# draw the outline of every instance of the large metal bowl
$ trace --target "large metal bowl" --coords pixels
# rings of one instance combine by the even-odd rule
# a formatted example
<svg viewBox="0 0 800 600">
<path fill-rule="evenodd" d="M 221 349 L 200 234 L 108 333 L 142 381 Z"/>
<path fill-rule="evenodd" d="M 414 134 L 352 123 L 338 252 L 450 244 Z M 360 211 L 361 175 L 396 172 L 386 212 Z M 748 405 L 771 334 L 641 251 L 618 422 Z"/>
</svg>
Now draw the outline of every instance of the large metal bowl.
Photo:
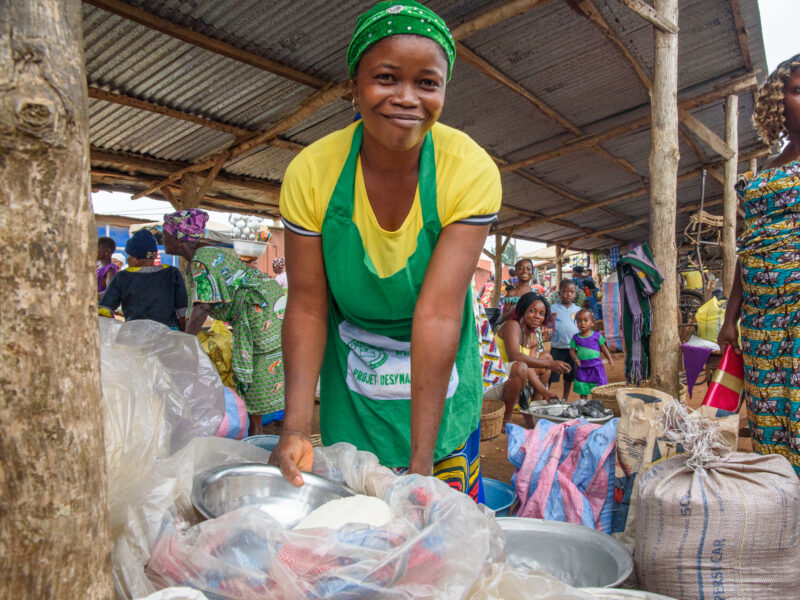
<svg viewBox="0 0 800 600">
<path fill-rule="evenodd" d="M 211 519 L 246 505 L 257 505 L 287 528 L 292 528 L 312 511 L 328 501 L 355 495 L 353 491 L 341 484 L 310 473 L 303 473 L 304 485 L 296 488 L 284 478 L 278 467 L 258 464 L 237 464 L 212 468 L 195 477 L 192 493 L 192 501 L 195 507 L 204 517 Z"/>
<path fill-rule="evenodd" d="M 507 536 L 506 563 L 519 570 L 541 570 L 574 587 L 617 587 L 632 573 L 633 562 L 630 554 L 622 544 L 607 534 L 584 526 L 564 522 L 525 518 L 505 517 L 496 520 Z"/>
<path fill-rule="evenodd" d="M 599 600 L 675 600 L 675 599 L 654 593 L 643 591 L 624 589 L 592 588 L 583 588 L 582 591 L 588 593 L 593 597 Z"/>
<path fill-rule="evenodd" d="M 558 404 L 536 405 L 531 407 L 526 411 L 521 411 L 532 416 L 534 425 L 541 419 L 545 419 L 554 423 L 562 423 L 573 419 L 571 418 L 557 416 L 570 404 Z M 614 414 L 610 414 L 604 417 L 594 418 L 584 416 L 578 417 L 592 424 L 604 424 L 613 418 Z"/>
</svg>

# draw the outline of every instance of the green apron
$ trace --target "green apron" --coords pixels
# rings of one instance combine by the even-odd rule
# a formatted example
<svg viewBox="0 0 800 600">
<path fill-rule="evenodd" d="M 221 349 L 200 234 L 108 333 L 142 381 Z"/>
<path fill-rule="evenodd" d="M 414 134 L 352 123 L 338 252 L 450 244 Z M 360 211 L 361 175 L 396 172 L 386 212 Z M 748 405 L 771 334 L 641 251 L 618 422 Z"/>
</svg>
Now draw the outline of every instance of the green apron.
<svg viewBox="0 0 800 600">
<path fill-rule="evenodd" d="M 327 342 L 321 374 L 320 422 L 323 444 L 350 442 L 358 448 L 376 454 L 381 464 L 390 467 L 407 467 L 410 455 L 410 343 L 414 308 L 432 254 L 442 227 L 438 215 L 436 193 L 436 170 L 432 137 L 429 131 L 422 144 L 418 186 L 424 224 L 418 235 L 416 249 L 402 269 L 388 277 L 379 277 L 363 245 L 360 233 L 353 219 L 356 165 L 363 136 L 363 126 L 360 122 L 355 129 L 349 153 L 330 200 L 322 226 L 322 238 L 325 266 L 329 287 L 329 309 Z M 482 394 L 479 348 L 469 291 L 464 300 L 459 347 L 447 390 L 446 399 L 435 448 L 434 461 L 441 460 L 462 444 L 479 425 Z"/>
</svg>

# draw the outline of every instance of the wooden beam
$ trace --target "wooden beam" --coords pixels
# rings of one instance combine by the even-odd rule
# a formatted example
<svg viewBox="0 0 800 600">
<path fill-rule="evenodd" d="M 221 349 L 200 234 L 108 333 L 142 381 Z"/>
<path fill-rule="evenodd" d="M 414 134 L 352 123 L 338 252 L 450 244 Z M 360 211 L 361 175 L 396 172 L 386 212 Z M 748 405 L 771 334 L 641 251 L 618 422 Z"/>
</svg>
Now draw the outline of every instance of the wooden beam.
<svg viewBox="0 0 800 600">
<path fill-rule="evenodd" d="M 120 0 L 84 0 L 89 4 L 180 40 L 192 45 L 238 61 L 279 76 L 316 89 L 323 89 L 329 82 L 251 52 L 244 50 L 233 45 L 199 33 L 187 27 L 181 26 Z"/>
<path fill-rule="evenodd" d="M 579 136 L 584 135 L 584 131 L 535 95 L 468 48 L 463 43 L 457 42 L 457 53 L 458 57 L 468 63 L 479 72 L 487 76 L 531 102 L 536 108 L 546 116 L 574 135 Z M 598 146 L 591 149 L 602 156 L 609 159 L 622 169 L 640 178 L 642 177 L 629 162 L 613 155 L 603 148 Z"/>
<path fill-rule="evenodd" d="M 732 95 L 726 99 L 725 141 L 734 151 L 732 156 L 726 158 L 724 172 L 725 178 L 723 212 L 723 224 L 721 242 L 723 269 L 722 275 L 723 295 L 729 297 L 733 285 L 736 261 L 736 225 L 738 200 L 735 188 L 738 172 L 738 96 Z"/>
<path fill-rule="evenodd" d="M 116 192 L 134 193 L 144 185 L 156 181 L 143 176 L 139 176 L 120 172 L 97 169 L 92 169 L 91 172 L 93 188 Z M 212 204 L 217 207 L 224 206 L 225 210 L 249 211 L 261 213 L 269 212 L 274 215 L 278 214 L 278 203 L 259 202 L 238 198 L 216 191 L 210 196 L 205 196 L 199 206 L 208 206 L 213 208 Z M 170 186 L 164 186 L 154 196 L 161 196 L 178 210 L 180 209 L 180 203 L 173 194 Z M 131 181 L 128 184 L 114 182 Z"/>
<path fill-rule="evenodd" d="M 651 121 L 651 115 L 647 114 L 616 126 L 601 133 L 586 136 L 565 142 L 562 146 L 500 167 L 502 173 L 513 171 L 525 167 L 589 148 L 623 134 L 639 130 L 649 125 Z M 749 73 L 733 79 L 709 91 L 679 102 L 680 107 L 688 110 L 715 102 L 732 94 L 738 94 L 756 88 L 757 82 L 754 74 Z"/>
<path fill-rule="evenodd" d="M 91 161 L 111 163 L 134 170 L 147 170 L 162 174 L 166 174 L 190 166 L 183 163 L 149 158 L 127 153 L 114 152 L 92 147 L 90 153 Z M 252 178 L 223 175 L 217 175 L 216 182 L 218 183 L 257 191 L 277 200 L 280 190 L 280 185 L 273 183 Z M 151 179 L 150 184 L 157 183 L 156 179 Z"/>
<path fill-rule="evenodd" d="M 519 229 L 548 222 L 552 222 L 596 209 L 600 209 L 644 194 L 649 191 L 649 184 L 638 188 L 597 201 L 591 201 L 587 204 L 550 215 L 540 217 L 515 225 Z M 719 167 L 723 166 L 723 162 L 705 163 L 700 167 L 684 173 L 677 177 L 678 182 L 701 176 L 704 169 L 709 173 L 719 173 Z M 769 155 L 770 151 L 767 147 L 748 153 L 741 157 L 741 161 L 756 160 L 760 157 Z M 504 227 L 496 230 L 501 233 L 505 232 Z M 520 171 L 516 174 L 525 173 Z"/>
<path fill-rule="evenodd" d="M 524 13 L 539 5 L 544 4 L 550 0 L 512 0 L 499 6 L 492 8 L 475 18 L 469 21 L 452 28 L 451 33 L 455 40 L 462 40 L 472 34 Z"/>
<path fill-rule="evenodd" d="M 163 106 L 125 95 L 104 90 L 90 85 L 88 89 L 88 96 L 92 98 L 159 114 L 182 120 L 220 131 L 236 137 L 251 135 L 252 131 L 182 111 Z"/>
<path fill-rule="evenodd" d="M 690 113 L 684 109 L 679 109 L 680 120 L 684 125 L 713 150 L 724 158 L 729 159 L 735 155 L 735 151 L 722 139 L 714 132 Z"/>
<path fill-rule="evenodd" d="M 245 153 L 268 142 L 282 133 L 290 129 L 304 120 L 319 109 L 335 100 L 347 95 L 350 91 L 351 82 L 347 81 L 318 91 L 309 96 L 296 111 L 268 130 L 223 152 L 229 152 L 228 160 L 232 160 Z M 174 172 L 162 182 L 136 195 L 134 199 L 146 196 L 160 188 L 161 186 L 179 179 L 187 172 L 201 172 L 214 166 L 218 155 L 206 160 Z"/>
<path fill-rule="evenodd" d="M 648 91 L 652 88 L 652 82 L 649 75 L 642 67 L 607 22 L 591 0 L 577 0 L 575 3 L 584 15 L 598 27 L 617 50 L 626 60 L 629 63 Z"/>
<path fill-rule="evenodd" d="M 566 189 L 551 183 L 523 170 L 515 171 L 515 174 L 522 177 L 563 197 L 573 201 L 587 206 L 592 204 L 592 201 L 577 195 Z M 604 208 L 600 209 L 617 218 L 624 220 L 629 220 L 629 217 L 619 212 L 609 208 Z"/>
<path fill-rule="evenodd" d="M 563 257 L 565 250 L 562 245 L 557 245 L 555 253 L 556 263 L 556 288 L 560 290 L 561 283 L 563 278 Z"/>
<path fill-rule="evenodd" d="M 209 190 L 213 182 L 218 175 L 222 166 L 227 159 L 229 155 L 227 152 L 221 152 L 218 156 L 214 165 L 207 176 L 205 178 L 197 193 L 199 198 L 203 198 Z"/>
<path fill-rule="evenodd" d="M 667 33 L 678 34 L 678 28 L 676 24 L 665 19 L 652 7 L 641 0 L 619 0 L 625 5 L 644 19 L 656 27 Z"/>
<path fill-rule="evenodd" d="M 734 22 L 738 41 L 746 71 L 753 71 L 753 64 L 749 48 L 749 40 L 745 25 L 741 15 L 740 0 L 729 0 L 729 3 Z"/>
<path fill-rule="evenodd" d="M 650 217 L 646 216 L 631 222 L 597 231 L 598 234 L 607 235 L 616 233 L 639 226 L 648 224 L 650 221 Z M 595 237 L 597 237 L 590 234 L 568 238 L 564 238 L 551 243 L 567 244 L 571 245 L 577 242 Z M 688 212 L 693 212 L 699 210 L 700 206 L 699 201 L 691 204 L 680 206 L 675 210 L 676 214 L 682 214 Z M 706 208 L 716 207 L 723 203 L 723 197 L 719 196 L 705 201 L 703 206 Z"/>
</svg>

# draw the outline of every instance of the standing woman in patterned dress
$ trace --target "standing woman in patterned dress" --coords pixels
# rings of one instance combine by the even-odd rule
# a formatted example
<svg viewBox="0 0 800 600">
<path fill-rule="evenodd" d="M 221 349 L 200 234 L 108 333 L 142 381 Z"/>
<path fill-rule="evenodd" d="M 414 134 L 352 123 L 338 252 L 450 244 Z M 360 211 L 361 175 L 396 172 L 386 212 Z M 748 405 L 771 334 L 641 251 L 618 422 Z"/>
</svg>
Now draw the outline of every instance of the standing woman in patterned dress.
<svg viewBox="0 0 800 600">
<path fill-rule="evenodd" d="M 744 230 L 739 240 L 739 255 L 733 287 L 718 341 L 722 351 L 728 343 L 744 356 L 746 400 L 754 450 L 762 454 L 781 454 L 791 462 L 796 472 L 800 473 L 800 54 L 779 64 L 760 89 L 756 101 L 754 122 L 763 141 L 771 145 L 784 139 L 788 142 L 780 154 L 771 157 L 760 171 L 743 175 L 737 185 L 737 191 L 744 202 L 745 217 Z M 740 317 L 742 345 L 739 349 L 736 324 Z"/>
<path fill-rule="evenodd" d="M 186 334 L 197 335 L 208 316 L 229 323 L 233 332 L 232 368 L 239 395 L 244 399 L 249 417 L 249 435 L 262 434 L 262 417 L 284 410 L 284 388 L 281 346 L 281 325 L 286 302 L 285 290 L 278 282 L 256 269 L 250 267 L 237 258 L 201 240 L 208 214 L 200 209 L 189 209 L 165 215 L 163 231 L 165 252 L 180 256 L 189 261 L 191 272 L 189 297 L 192 302 L 192 309 L 186 323 Z"/>
<path fill-rule="evenodd" d="M 294 485 L 303 485 L 301 471 L 310 469 L 314 454 L 309 442 L 317 378 L 320 374 L 320 425 L 323 444 L 347 442 L 376 455 L 383 466 L 425 475 L 434 475 L 480 502 L 480 416 L 482 400 L 482 375 L 470 284 L 482 248 L 501 201 L 500 173 L 489 155 L 466 134 L 438 122 L 455 58 L 455 43 L 444 21 L 428 7 L 410 0 L 393 0 L 377 4 L 359 16 L 347 54 L 357 121 L 307 146 L 288 166 L 281 189 L 280 208 L 286 231 L 285 243 L 290 292 L 283 329 L 284 356 L 286 360 L 286 412 L 280 441 L 270 458 Z"/>
</svg>

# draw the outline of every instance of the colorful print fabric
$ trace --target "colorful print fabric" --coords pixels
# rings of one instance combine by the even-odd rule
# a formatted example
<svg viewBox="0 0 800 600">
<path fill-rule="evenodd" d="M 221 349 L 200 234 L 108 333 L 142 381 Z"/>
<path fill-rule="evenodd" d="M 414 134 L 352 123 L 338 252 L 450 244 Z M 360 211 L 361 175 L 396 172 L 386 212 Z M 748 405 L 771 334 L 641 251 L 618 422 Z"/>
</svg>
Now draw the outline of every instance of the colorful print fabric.
<svg viewBox="0 0 800 600">
<path fill-rule="evenodd" d="M 744 202 L 745 228 L 740 240 L 739 252 L 744 295 L 740 325 L 745 369 L 745 392 L 754 450 L 761 454 L 780 454 L 788 459 L 800 475 L 800 228 L 800 162 L 796 161 L 786 165 L 743 176 L 737 185 L 737 191 Z"/>
<path fill-rule="evenodd" d="M 232 365 L 238 393 L 243 397 L 251 414 L 265 414 L 284 409 L 284 384 L 281 348 L 281 327 L 286 301 L 284 288 L 260 271 L 246 266 L 238 259 L 217 248 L 205 247 L 197 250 L 192 261 L 192 301 L 212 304 L 211 317 L 230 323 L 233 330 L 233 342 Z"/>
</svg>

